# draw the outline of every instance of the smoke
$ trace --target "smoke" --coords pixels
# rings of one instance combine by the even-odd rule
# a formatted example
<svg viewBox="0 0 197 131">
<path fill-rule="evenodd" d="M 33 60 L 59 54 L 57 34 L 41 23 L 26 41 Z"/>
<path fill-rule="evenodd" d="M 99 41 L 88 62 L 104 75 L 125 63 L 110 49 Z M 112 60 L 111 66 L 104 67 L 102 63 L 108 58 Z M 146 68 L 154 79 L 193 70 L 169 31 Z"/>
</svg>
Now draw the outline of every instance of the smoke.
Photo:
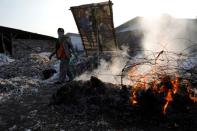
<svg viewBox="0 0 197 131">
<path fill-rule="evenodd" d="M 194 43 L 191 41 L 196 41 L 197 28 L 196 30 L 197 25 L 196 20 L 190 19 L 177 19 L 172 17 L 168 15 L 162 15 L 162 16 L 155 18 L 150 19 L 146 18 L 142 19 L 141 24 L 142 30 L 143 28 L 144 36 L 143 43 L 145 51 L 146 50 L 150 50 L 156 52 L 164 50 L 169 51 L 174 51 L 179 52 L 192 45 Z"/>
<path fill-rule="evenodd" d="M 164 15 L 156 18 L 142 18 L 140 22 L 140 28 L 143 32 L 143 39 L 140 44 L 143 46 L 143 52 L 135 54 L 138 56 L 133 56 L 129 58 L 127 54 L 128 47 L 124 47 L 122 51 L 117 53 L 118 55 L 114 56 L 111 61 L 107 61 L 102 59 L 100 61 L 100 66 L 92 72 L 86 72 L 80 76 L 75 79 L 78 80 L 89 80 L 90 76 L 95 76 L 105 82 L 109 82 L 117 84 L 120 84 L 120 75 L 124 67 L 128 61 L 130 61 L 130 65 L 138 63 L 142 63 L 135 67 L 135 72 L 141 75 L 146 74 L 153 71 L 153 68 L 157 69 L 158 72 L 171 73 L 176 72 L 176 67 L 182 65 L 188 68 L 192 68 L 197 57 L 191 59 L 187 57 L 186 61 L 180 61 L 183 63 L 180 63 L 179 59 L 177 54 L 185 54 L 189 55 L 193 52 L 196 52 L 197 46 L 193 46 L 193 48 L 188 48 L 196 44 L 195 42 L 197 39 L 197 24 L 196 20 L 190 19 L 177 19 L 172 17 L 168 15 Z M 142 64 L 146 62 L 146 61 L 151 63 Z M 157 64 L 154 66 L 151 64 Z M 157 66 L 157 68 L 154 67 Z"/>
<path fill-rule="evenodd" d="M 142 42 L 144 53 L 139 55 L 143 55 L 144 58 L 151 59 L 158 59 L 157 62 L 160 66 L 167 67 L 171 70 L 175 67 L 179 67 L 182 66 L 185 68 L 192 68 L 195 64 L 196 59 L 197 57 L 191 57 L 190 58 L 191 54 L 196 52 L 197 46 L 195 42 L 197 39 L 197 21 L 194 19 L 180 19 L 174 18 L 168 15 L 161 15 L 163 16 L 152 18 L 142 18 L 140 22 L 141 28 L 143 31 L 143 37 L 144 35 Z M 181 56 L 176 54 L 182 54 L 189 57 L 182 57 Z M 187 60 L 182 60 L 185 59 Z"/>
<path fill-rule="evenodd" d="M 121 73 L 123 68 L 126 64 L 127 60 L 128 62 L 128 57 L 127 52 L 126 54 L 128 48 L 126 47 L 122 47 L 123 50 L 121 51 L 116 52 L 116 54 L 113 54 L 112 59 L 109 61 L 103 60 L 105 59 L 100 59 L 99 62 L 100 63 L 99 67 L 91 72 L 88 72 L 88 71 L 79 76 L 80 77 L 75 78 L 75 80 L 89 80 L 91 76 L 95 76 L 105 82 L 108 82 L 116 84 L 120 84 L 121 82 Z"/>
</svg>

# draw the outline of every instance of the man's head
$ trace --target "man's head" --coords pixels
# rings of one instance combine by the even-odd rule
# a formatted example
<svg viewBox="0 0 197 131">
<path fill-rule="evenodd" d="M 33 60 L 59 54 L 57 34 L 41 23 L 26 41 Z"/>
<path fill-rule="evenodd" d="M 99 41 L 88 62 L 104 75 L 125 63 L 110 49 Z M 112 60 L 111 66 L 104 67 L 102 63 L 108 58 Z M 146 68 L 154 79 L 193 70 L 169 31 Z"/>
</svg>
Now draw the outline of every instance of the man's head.
<svg viewBox="0 0 197 131">
<path fill-rule="evenodd" d="M 58 34 L 58 36 L 59 38 L 64 36 L 64 29 L 62 28 L 58 28 L 57 32 Z"/>
</svg>

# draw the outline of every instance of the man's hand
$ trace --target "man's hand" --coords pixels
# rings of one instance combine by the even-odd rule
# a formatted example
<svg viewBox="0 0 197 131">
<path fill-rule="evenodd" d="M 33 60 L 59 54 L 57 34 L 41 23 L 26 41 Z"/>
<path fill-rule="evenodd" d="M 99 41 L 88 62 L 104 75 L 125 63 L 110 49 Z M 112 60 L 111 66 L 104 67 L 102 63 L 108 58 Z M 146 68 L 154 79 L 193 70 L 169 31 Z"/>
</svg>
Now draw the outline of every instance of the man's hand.
<svg viewBox="0 0 197 131">
<path fill-rule="evenodd" d="M 55 52 L 53 52 L 53 54 L 52 52 L 48 58 L 51 60 L 51 59 L 53 56 L 54 54 L 55 56 Z"/>
<path fill-rule="evenodd" d="M 48 58 L 49 58 L 50 61 L 52 57 L 52 56 L 51 54 Z"/>
</svg>

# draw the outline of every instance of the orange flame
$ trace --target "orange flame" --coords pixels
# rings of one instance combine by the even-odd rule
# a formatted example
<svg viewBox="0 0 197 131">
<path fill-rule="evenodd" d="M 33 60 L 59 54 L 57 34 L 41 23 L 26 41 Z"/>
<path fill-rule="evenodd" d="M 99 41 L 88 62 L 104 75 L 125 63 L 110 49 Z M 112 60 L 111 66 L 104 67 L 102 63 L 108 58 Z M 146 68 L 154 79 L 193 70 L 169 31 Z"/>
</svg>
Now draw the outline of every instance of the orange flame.
<svg viewBox="0 0 197 131">
<path fill-rule="evenodd" d="M 176 94 L 178 90 L 180 85 L 179 86 L 180 81 L 179 83 L 179 78 L 177 74 L 174 75 L 176 76 L 175 80 L 171 80 L 171 83 L 173 87 L 173 93 Z"/>
<path fill-rule="evenodd" d="M 190 99 L 194 102 L 197 102 L 197 96 L 192 96 L 192 94 L 189 95 Z"/>
<path fill-rule="evenodd" d="M 133 105 L 138 103 L 137 98 L 136 91 L 135 91 L 132 93 L 131 102 Z"/>
<path fill-rule="evenodd" d="M 165 98 L 166 102 L 164 106 L 163 107 L 163 113 L 166 114 L 167 106 L 168 108 L 169 103 L 173 101 L 172 95 L 172 91 L 173 90 L 169 89 Z"/>
<path fill-rule="evenodd" d="M 128 74 L 129 78 L 134 81 L 133 86 L 131 93 L 131 98 L 130 100 L 131 104 L 136 104 L 138 103 L 137 96 L 137 92 L 139 89 L 144 90 L 146 90 L 150 85 L 150 88 L 153 92 L 158 93 L 166 93 L 165 99 L 165 103 L 162 108 L 163 114 L 166 114 L 168 106 L 173 100 L 173 95 L 177 93 L 179 91 L 180 87 L 180 78 L 178 74 L 176 73 L 175 73 L 174 77 L 176 78 L 172 79 L 172 76 L 167 76 L 165 72 L 159 75 L 158 76 L 157 66 L 153 66 L 149 74 L 141 74 L 137 71 L 137 67 L 132 68 L 129 72 Z M 196 94 L 192 90 L 191 86 L 188 80 L 186 80 L 185 85 L 188 91 L 190 99 L 194 101 L 195 102 L 197 102 L 197 98 Z M 171 85 L 170 89 L 165 85 L 161 85 L 162 82 L 166 82 L 170 84 Z M 147 82 L 147 81 L 152 81 L 148 83 Z M 149 75 L 149 77 L 146 76 Z"/>
<path fill-rule="evenodd" d="M 175 74 L 175 78 L 176 76 L 175 80 L 170 80 L 170 81 L 172 85 L 172 89 L 173 90 L 169 89 L 165 98 L 166 102 L 163 107 L 163 113 L 166 114 L 166 111 L 169 104 L 170 103 L 174 100 L 173 99 L 172 95 L 177 93 L 178 90 L 180 85 L 179 82 L 179 78 L 177 74 Z"/>
</svg>

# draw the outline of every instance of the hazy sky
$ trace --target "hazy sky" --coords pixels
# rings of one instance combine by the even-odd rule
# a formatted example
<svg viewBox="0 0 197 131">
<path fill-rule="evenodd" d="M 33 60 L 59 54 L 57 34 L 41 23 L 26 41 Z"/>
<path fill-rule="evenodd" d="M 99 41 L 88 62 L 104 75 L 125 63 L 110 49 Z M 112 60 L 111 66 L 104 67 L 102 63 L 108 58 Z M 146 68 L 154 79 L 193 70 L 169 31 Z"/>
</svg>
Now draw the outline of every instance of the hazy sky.
<svg viewBox="0 0 197 131">
<path fill-rule="evenodd" d="M 38 33 L 57 37 L 56 31 L 58 27 L 63 27 L 65 30 L 65 32 L 69 32 L 78 33 L 78 31 L 74 19 L 70 10 L 69 10 L 71 6 L 77 6 L 83 4 L 95 3 L 99 2 L 108 1 L 106 0 L 0 0 L 0 26 L 6 26 L 24 30 Z M 116 27 L 125 22 L 137 16 L 146 16 L 151 17 L 156 16 L 160 14 L 169 14 L 175 17 L 182 18 L 196 18 L 197 14 L 197 0 L 112 0 L 113 4 L 114 2 L 113 9 L 114 25 Z"/>
</svg>

